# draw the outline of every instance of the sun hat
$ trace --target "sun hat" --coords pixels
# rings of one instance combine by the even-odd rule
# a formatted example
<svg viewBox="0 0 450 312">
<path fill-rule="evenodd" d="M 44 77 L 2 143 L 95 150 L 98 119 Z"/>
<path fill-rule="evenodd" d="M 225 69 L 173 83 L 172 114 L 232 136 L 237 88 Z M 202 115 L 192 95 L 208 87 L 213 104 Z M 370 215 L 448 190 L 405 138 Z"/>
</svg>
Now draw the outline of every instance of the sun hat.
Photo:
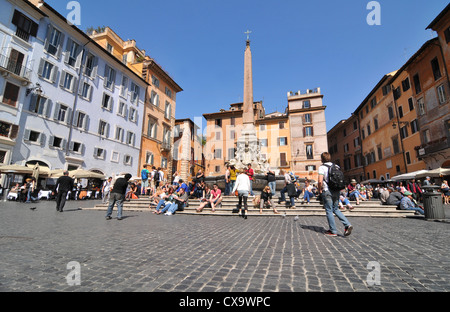
<svg viewBox="0 0 450 312">
<path fill-rule="evenodd" d="M 353 180 L 352 178 L 351 183 L 357 183 L 357 182 L 354 178 Z"/>
</svg>

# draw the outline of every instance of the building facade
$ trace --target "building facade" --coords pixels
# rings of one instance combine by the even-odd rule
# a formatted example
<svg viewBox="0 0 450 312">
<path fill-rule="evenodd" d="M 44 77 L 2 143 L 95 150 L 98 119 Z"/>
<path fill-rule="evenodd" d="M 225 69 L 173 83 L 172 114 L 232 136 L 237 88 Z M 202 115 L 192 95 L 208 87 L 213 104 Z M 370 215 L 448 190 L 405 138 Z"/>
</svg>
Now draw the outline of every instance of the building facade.
<svg viewBox="0 0 450 312">
<path fill-rule="evenodd" d="M 65 18 L 47 4 L 37 0 L 18 0 L 14 1 L 2 1 L 2 6 L 6 3 L 14 4 L 9 11 L 10 18 L 1 23 L 16 33 L 19 28 L 15 23 L 17 8 L 35 5 L 34 10 L 42 15 L 35 17 L 34 21 L 37 25 L 36 38 L 32 43 L 30 49 L 33 61 L 27 64 L 31 71 L 29 86 L 20 91 L 16 106 L 15 116 L 19 119 L 15 145 L 9 162 L 23 165 L 37 162 L 51 169 L 61 169 L 72 170 L 80 168 L 97 172 L 109 176 L 137 172 L 141 145 L 140 138 L 142 134 L 142 119 L 144 108 L 145 92 L 148 84 L 125 65 L 120 62 L 83 32 L 67 22 Z M 1 117 L 15 114 L 6 109 L 2 109 Z M 3 100 L 11 96 L 10 88 L 5 90 Z M 4 51 L 12 48 L 3 42 Z M 120 84 L 125 79 L 128 84 Z M 27 14 L 27 18 L 34 18 Z"/>
<path fill-rule="evenodd" d="M 172 148 L 174 141 L 174 137 L 173 133 L 175 125 L 176 99 L 177 93 L 184 91 L 159 64 L 153 59 L 146 55 L 145 51 L 138 48 L 135 40 L 129 40 L 125 41 L 110 28 L 107 27 L 100 32 L 92 31 L 91 38 L 96 42 L 107 50 L 116 58 L 144 79 L 148 84 L 146 89 L 145 106 L 142 118 L 142 135 L 139 139 L 141 142 L 141 148 L 140 155 L 138 159 L 139 168 L 142 168 L 144 164 L 162 169 L 165 173 L 165 177 L 171 177 L 173 170 L 173 152 Z M 136 174 L 140 175 L 140 171 Z"/>
</svg>

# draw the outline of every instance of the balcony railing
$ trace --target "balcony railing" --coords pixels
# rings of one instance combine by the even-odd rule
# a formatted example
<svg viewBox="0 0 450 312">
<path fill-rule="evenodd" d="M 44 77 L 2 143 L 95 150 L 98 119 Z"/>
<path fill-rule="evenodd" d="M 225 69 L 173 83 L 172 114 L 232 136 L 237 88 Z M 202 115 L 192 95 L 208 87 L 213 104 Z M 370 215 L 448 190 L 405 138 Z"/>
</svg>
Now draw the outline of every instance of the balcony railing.
<svg viewBox="0 0 450 312">
<path fill-rule="evenodd" d="M 30 79 L 31 74 L 32 70 L 26 67 L 14 60 L 4 55 L 0 55 L 0 70 L 5 70 L 24 79 L 29 81 Z"/>
</svg>

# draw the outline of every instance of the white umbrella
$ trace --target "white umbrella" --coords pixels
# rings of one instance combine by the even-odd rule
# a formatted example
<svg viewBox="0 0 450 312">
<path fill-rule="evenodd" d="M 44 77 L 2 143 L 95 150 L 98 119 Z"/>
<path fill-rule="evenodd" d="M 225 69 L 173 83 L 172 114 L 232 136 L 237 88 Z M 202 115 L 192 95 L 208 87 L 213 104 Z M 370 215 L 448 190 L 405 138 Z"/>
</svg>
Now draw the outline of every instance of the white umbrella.
<svg viewBox="0 0 450 312">
<path fill-rule="evenodd" d="M 450 175 L 450 169 L 442 168 L 437 168 L 437 169 L 426 171 L 417 175 L 416 178 L 432 177 L 437 177 Z"/>
<path fill-rule="evenodd" d="M 86 178 L 91 178 L 104 179 L 106 178 L 105 175 L 90 171 L 82 169 L 76 169 L 78 170 L 70 171 L 69 172 L 69 176 L 79 179 Z"/>
<path fill-rule="evenodd" d="M 33 172 L 33 168 L 30 168 L 26 166 L 16 165 L 6 165 L 4 166 L 0 166 L 0 172 L 5 173 L 27 174 L 32 174 Z"/>
<path fill-rule="evenodd" d="M 391 178 L 392 181 L 396 181 L 409 180 L 417 177 L 417 175 L 428 171 L 426 170 L 419 170 L 419 171 L 408 173 L 396 176 Z"/>
</svg>

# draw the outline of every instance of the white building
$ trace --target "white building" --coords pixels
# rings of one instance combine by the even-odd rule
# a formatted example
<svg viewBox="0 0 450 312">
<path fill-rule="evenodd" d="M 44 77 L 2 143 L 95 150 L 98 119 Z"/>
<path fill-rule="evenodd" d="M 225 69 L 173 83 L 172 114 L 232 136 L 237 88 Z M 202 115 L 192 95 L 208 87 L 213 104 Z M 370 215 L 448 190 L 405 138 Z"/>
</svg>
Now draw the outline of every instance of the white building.
<svg viewBox="0 0 450 312">
<path fill-rule="evenodd" d="M 39 162 L 46 165 L 51 169 L 66 169 L 71 170 L 79 168 L 103 173 L 108 176 L 124 173 L 136 174 L 139 170 L 138 165 L 142 128 L 145 94 L 148 84 L 130 69 L 93 41 L 81 30 L 68 24 L 65 18 L 44 2 L 38 9 L 26 0 L 0 0 L 0 40 L 2 51 L 11 57 L 12 52 L 20 42 L 21 53 L 26 54 L 25 69 L 26 77 L 17 77 L 7 69 L 8 77 L 0 77 L 0 121 L 11 124 L 8 140 L 14 143 L 14 147 L 0 140 L 0 151 L 5 150 L 7 154 L 4 158 L 3 163 L 25 164 Z M 20 20 L 28 18 L 34 23 L 28 44 L 20 38 L 17 23 L 17 11 L 24 15 Z M 12 106 L 11 90 L 4 86 L 14 83 L 18 88 L 17 99 Z"/>
</svg>

